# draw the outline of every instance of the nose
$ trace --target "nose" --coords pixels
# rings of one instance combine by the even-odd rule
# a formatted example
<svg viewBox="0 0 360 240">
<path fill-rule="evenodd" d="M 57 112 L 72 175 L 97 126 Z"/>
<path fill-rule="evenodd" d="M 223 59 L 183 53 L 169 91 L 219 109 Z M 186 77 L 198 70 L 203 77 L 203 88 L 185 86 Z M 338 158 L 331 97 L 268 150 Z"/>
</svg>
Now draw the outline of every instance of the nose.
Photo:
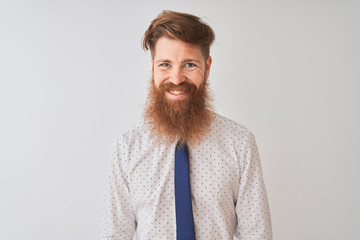
<svg viewBox="0 0 360 240">
<path fill-rule="evenodd" d="M 185 77 L 182 72 L 180 68 L 174 68 L 171 74 L 170 79 L 170 80 L 173 84 L 178 85 L 183 82 L 184 82 L 186 78 Z"/>
</svg>

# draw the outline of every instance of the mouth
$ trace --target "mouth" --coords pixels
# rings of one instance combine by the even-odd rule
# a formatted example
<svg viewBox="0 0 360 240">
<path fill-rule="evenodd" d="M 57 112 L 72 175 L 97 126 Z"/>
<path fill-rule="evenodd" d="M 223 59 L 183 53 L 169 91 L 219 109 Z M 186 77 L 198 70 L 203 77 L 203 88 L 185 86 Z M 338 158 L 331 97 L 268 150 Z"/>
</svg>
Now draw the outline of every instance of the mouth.
<svg viewBox="0 0 360 240">
<path fill-rule="evenodd" d="M 171 90 L 166 92 L 168 97 L 171 99 L 181 99 L 183 98 L 187 95 L 186 92 L 182 91 L 175 90 Z"/>
<path fill-rule="evenodd" d="M 176 95 L 180 95 L 185 93 L 182 91 L 169 91 L 171 94 Z"/>
</svg>

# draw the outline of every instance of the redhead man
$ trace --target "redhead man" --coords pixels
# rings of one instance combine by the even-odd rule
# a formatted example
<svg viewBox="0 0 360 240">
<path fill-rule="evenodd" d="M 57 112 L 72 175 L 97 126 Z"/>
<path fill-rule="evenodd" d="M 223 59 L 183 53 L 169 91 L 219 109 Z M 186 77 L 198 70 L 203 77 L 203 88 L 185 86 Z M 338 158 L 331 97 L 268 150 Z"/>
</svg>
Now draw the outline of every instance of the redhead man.
<svg viewBox="0 0 360 240">
<path fill-rule="evenodd" d="M 151 83 L 143 120 L 133 128 L 121 134 L 115 142 L 107 180 L 104 209 L 102 240 L 140 239 L 213 240 L 217 239 L 272 240 L 271 219 L 259 155 L 254 136 L 247 128 L 214 112 L 208 86 L 208 79 L 211 67 L 210 47 L 215 37 L 213 30 L 199 18 L 189 14 L 170 11 L 164 11 L 153 20 L 144 35 L 143 48 L 151 51 L 152 75 Z"/>
</svg>

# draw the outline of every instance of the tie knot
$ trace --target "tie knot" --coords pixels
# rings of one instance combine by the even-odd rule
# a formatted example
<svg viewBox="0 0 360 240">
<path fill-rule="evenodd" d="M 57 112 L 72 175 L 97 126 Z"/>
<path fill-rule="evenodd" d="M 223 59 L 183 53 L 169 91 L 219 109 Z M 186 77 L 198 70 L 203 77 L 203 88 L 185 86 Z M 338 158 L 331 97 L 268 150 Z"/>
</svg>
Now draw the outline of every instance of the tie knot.
<svg viewBox="0 0 360 240">
<path fill-rule="evenodd" d="M 188 151 L 187 145 L 185 144 L 178 143 L 176 146 L 176 150 L 179 151 Z"/>
</svg>

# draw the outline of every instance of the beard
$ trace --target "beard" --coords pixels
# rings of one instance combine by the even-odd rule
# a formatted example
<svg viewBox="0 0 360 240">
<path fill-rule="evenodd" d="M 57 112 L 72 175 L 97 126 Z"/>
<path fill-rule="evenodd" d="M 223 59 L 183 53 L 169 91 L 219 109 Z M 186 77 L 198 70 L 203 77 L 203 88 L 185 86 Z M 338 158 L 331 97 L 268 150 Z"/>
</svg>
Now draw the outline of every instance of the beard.
<svg viewBox="0 0 360 240">
<path fill-rule="evenodd" d="M 166 141 L 173 142 L 176 140 L 181 144 L 188 144 L 200 142 L 209 129 L 214 116 L 212 102 L 206 77 L 198 89 L 193 83 L 186 81 L 178 85 L 168 82 L 161 84 L 158 89 L 154 83 L 154 79 L 152 78 L 146 106 L 144 114 L 146 121 L 150 124 L 152 134 L 155 135 L 158 142 Z M 166 92 L 171 91 L 180 91 L 187 94 L 184 99 L 176 100 L 168 99 L 166 96 Z"/>
</svg>

